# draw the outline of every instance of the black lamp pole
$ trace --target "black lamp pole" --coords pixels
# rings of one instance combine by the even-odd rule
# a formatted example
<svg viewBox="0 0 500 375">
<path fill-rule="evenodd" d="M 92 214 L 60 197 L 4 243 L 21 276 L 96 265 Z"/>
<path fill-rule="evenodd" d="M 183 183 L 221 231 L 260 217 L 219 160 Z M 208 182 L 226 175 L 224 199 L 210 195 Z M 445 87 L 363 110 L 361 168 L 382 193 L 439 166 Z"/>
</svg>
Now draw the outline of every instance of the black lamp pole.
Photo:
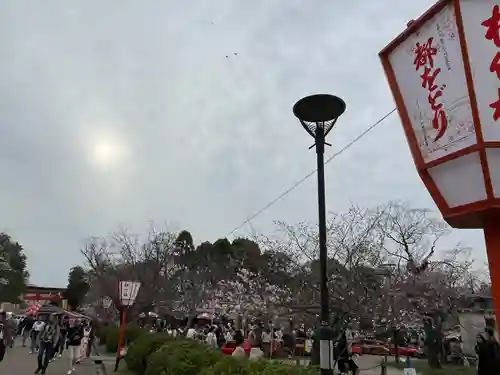
<svg viewBox="0 0 500 375">
<path fill-rule="evenodd" d="M 326 233 L 326 214 L 324 164 L 324 155 L 325 137 L 335 124 L 338 118 L 345 110 L 345 104 L 342 99 L 331 95 L 323 94 L 319 94 L 306 97 L 298 101 L 295 105 L 293 109 L 294 114 L 300 121 L 304 128 L 315 140 L 315 145 L 317 157 L 317 161 L 319 232 L 320 288 L 320 304 L 321 308 L 320 312 L 321 326 L 319 334 L 320 342 L 320 366 L 322 375 L 333 375 L 333 362 L 332 358 L 333 348 L 333 332 L 330 325 L 329 299 L 327 266 L 328 262 L 327 240 Z"/>
<path fill-rule="evenodd" d="M 321 312 L 320 317 L 323 326 L 323 322 L 329 322 L 329 296 L 327 284 L 328 284 L 327 266 L 328 262 L 326 228 L 326 207 L 325 188 L 324 165 L 324 146 L 325 138 L 323 128 L 317 128 L 315 139 L 316 141 L 317 164 L 318 198 L 318 206 L 319 240 L 320 275 Z"/>
</svg>

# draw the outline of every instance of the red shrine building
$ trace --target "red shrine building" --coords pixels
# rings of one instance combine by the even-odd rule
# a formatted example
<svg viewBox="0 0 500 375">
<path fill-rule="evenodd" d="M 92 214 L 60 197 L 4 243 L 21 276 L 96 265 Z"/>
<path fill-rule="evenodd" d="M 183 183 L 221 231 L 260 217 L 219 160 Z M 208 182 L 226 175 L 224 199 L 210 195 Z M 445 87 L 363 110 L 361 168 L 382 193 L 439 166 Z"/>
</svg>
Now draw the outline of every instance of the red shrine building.
<svg viewBox="0 0 500 375">
<path fill-rule="evenodd" d="M 21 300 L 26 304 L 30 305 L 29 304 L 37 302 L 43 304 L 53 301 L 54 302 L 59 302 L 62 308 L 66 308 L 67 302 L 64 297 L 64 293 L 67 288 L 45 287 L 29 284 L 27 287 L 26 292 L 21 296 Z"/>
</svg>

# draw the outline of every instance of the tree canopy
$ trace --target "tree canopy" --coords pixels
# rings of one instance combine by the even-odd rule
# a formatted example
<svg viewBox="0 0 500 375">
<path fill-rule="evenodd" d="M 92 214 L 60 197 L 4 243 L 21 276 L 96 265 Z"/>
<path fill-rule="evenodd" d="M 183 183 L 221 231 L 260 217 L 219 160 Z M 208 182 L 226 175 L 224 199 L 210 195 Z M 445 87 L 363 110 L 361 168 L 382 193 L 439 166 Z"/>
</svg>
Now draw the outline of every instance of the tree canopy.
<svg viewBox="0 0 500 375">
<path fill-rule="evenodd" d="M 117 302 L 117 282 L 126 278 L 140 281 L 142 285 L 135 308 L 143 311 L 158 308 L 190 314 L 205 309 L 231 315 L 242 313 L 264 313 L 271 317 L 292 315 L 298 319 L 316 319 L 319 312 L 318 232 L 315 224 L 304 222 L 296 223 L 276 222 L 275 232 L 267 235 L 254 233 L 251 237 L 197 242 L 189 230 L 173 231 L 152 229 L 144 239 L 123 230 L 103 238 L 91 238 L 83 250 L 90 282 L 99 292 L 90 293 L 96 298 L 105 294 Z M 474 289 L 488 290 L 483 275 L 478 276 L 470 259 L 470 250 L 459 245 L 452 249 L 442 248 L 441 240 L 449 231 L 447 225 L 430 211 L 412 208 L 406 203 L 390 202 L 382 206 L 369 209 L 352 206 L 347 212 L 330 214 L 327 229 L 329 263 L 328 267 L 331 311 L 337 316 L 345 316 L 351 320 L 376 325 L 382 315 L 396 324 L 406 324 L 434 310 L 451 312 L 462 302 L 460 297 Z"/>
<path fill-rule="evenodd" d="M 20 297 L 25 291 L 29 276 L 27 269 L 27 258 L 21 245 L 13 240 L 7 233 L 0 233 L 0 302 L 5 302 L 16 303 L 20 302 Z"/>
<path fill-rule="evenodd" d="M 86 271 L 80 266 L 76 266 L 70 269 L 68 280 L 68 284 L 65 293 L 65 298 L 67 299 L 68 303 L 71 308 L 76 309 L 83 303 L 84 299 L 88 292 L 90 288 Z"/>
</svg>

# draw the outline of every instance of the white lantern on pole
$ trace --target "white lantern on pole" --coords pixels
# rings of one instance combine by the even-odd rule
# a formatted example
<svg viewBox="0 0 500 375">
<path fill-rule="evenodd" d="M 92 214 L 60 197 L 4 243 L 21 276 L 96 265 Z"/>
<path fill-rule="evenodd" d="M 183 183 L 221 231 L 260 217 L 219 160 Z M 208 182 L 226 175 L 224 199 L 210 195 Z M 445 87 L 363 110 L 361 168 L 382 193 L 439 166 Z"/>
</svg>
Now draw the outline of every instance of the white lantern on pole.
<svg viewBox="0 0 500 375">
<path fill-rule="evenodd" d="M 128 308 L 129 308 L 135 303 L 141 284 L 140 282 L 130 281 L 119 281 L 119 295 L 121 306 L 120 305 L 121 315 L 121 321 L 119 337 L 118 344 L 118 348 L 116 356 L 115 369 L 115 373 L 118 369 L 119 363 L 124 354 L 123 347 L 125 336 L 125 330 L 127 318 L 126 317 Z"/>
<path fill-rule="evenodd" d="M 125 307 L 129 307 L 134 304 L 138 294 L 141 284 L 140 282 L 128 281 L 120 281 L 119 286 L 119 294 L 121 305 Z"/>
<path fill-rule="evenodd" d="M 111 298 L 106 296 L 107 297 L 103 297 L 101 301 L 104 309 L 108 309 L 110 308 L 112 303 L 112 299 Z"/>
</svg>

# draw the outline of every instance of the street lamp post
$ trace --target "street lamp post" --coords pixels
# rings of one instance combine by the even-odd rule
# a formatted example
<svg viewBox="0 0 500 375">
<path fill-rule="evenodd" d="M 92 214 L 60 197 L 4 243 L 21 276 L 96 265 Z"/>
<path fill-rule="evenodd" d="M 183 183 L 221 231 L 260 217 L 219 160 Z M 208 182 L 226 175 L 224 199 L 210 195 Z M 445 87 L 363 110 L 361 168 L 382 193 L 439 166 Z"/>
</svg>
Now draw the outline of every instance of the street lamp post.
<svg viewBox="0 0 500 375">
<path fill-rule="evenodd" d="M 338 118 L 344 113 L 346 106 L 344 101 L 336 96 L 325 94 L 318 94 L 303 98 L 296 103 L 293 108 L 293 112 L 307 132 L 314 138 L 315 144 L 309 148 L 316 147 L 317 161 L 319 232 L 320 282 L 321 324 L 320 335 L 320 366 L 322 375 L 331 375 L 333 372 L 333 334 L 330 325 L 330 321 L 328 287 L 327 264 L 328 260 L 327 248 L 326 225 L 325 185 L 324 174 L 324 152 L 325 138 L 335 124 Z"/>
<path fill-rule="evenodd" d="M 496 313 L 497 329 L 500 322 L 500 197 L 500 106 L 499 91 L 500 65 L 498 59 L 498 1 L 441 0 L 417 19 L 408 23 L 407 28 L 386 47 L 379 54 L 390 87 L 393 94 L 413 159 L 418 173 L 444 218 L 453 228 L 483 229 Z"/>
<path fill-rule="evenodd" d="M 114 371 L 116 372 L 118 370 L 119 362 L 122 356 L 122 350 L 124 343 L 125 335 L 126 321 L 127 309 L 131 307 L 135 302 L 141 285 L 140 282 L 128 281 L 119 281 L 119 290 L 121 321 L 118 344 Z"/>
</svg>

